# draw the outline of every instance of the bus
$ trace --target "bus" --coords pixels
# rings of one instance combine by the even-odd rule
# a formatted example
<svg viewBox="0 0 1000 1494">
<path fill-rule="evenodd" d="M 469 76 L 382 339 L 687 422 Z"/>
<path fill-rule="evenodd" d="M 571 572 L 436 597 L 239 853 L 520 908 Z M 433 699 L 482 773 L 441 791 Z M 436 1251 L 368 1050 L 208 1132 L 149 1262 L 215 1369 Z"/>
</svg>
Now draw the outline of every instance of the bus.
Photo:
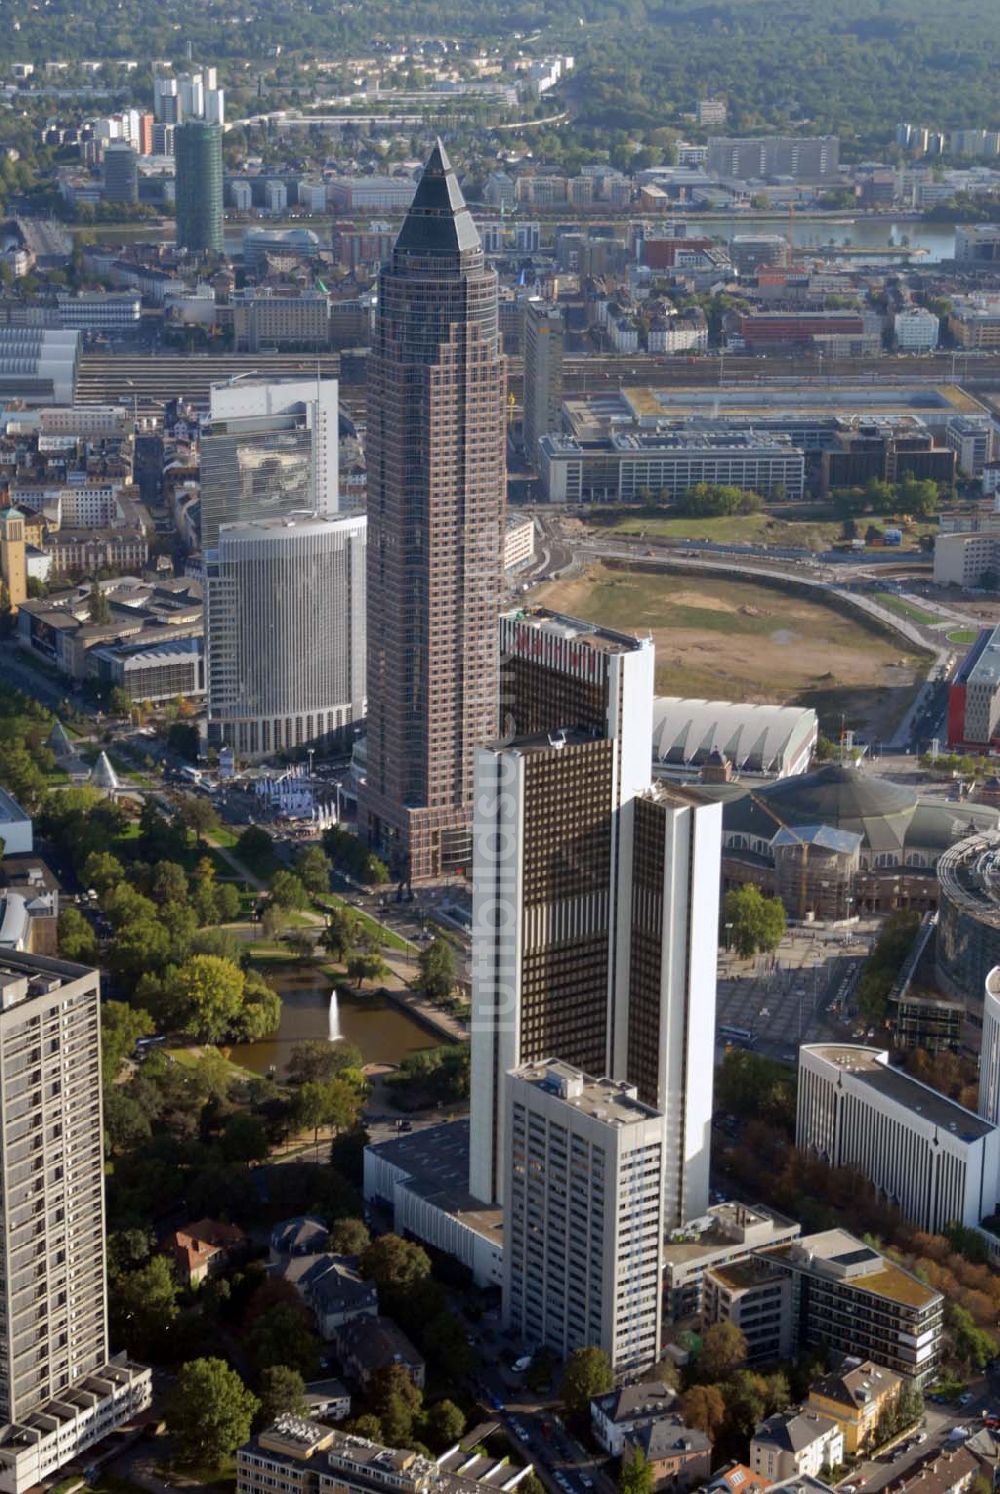
<svg viewBox="0 0 1000 1494">
<path fill-rule="evenodd" d="M 738 1044 L 750 1048 L 754 1046 L 756 1041 L 751 1030 L 731 1025 L 722 1024 L 718 1029 L 719 1036 L 729 1043 Z"/>
</svg>

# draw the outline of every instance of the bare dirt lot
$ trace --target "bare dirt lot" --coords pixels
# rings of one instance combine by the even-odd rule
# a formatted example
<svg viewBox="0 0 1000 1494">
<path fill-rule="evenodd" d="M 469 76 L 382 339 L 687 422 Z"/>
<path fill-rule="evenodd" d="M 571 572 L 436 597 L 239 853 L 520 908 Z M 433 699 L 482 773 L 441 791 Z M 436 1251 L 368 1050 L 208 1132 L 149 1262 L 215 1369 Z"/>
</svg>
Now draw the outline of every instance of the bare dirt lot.
<svg viewBox="0 0 1000 1494">
<path fill-rule="evenodd" d="M 816 707 L 826 732 L 838 730 L 842 717 L 848 726 L 886 736 L 904 712 L 927 659 L 905 651 L 905 646 L 857 619 L 795 595 L 749 582 L 594 566 L 582 577 L 550 583 L 535 591 L 532 601 L 638 635 L 652 632 L 657 652 L 656 686 L 658 693 L 739 701 L 799 703 Z"/>
</svg>

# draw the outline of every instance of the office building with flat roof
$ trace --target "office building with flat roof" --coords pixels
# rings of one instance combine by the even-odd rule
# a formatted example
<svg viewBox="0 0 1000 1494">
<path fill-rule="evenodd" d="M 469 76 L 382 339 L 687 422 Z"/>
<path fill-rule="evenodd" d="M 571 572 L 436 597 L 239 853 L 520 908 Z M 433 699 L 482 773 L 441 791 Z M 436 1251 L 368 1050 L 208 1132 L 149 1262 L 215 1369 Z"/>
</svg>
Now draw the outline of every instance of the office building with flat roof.
<svg viewBox="0 0 1000 1494">
<path fill-rule="evenodd" d="M 206 621 L 208 677 L 208 734 L 211 742 L 230 746 L 240 759 L 251 761 L 312 746 L 322 748 L 348 743 L 365 712 L 365 516 L 340 518 L 295 512 L 278 518 L 221 526 L 216 547 L 206 553 Z"/>
<path fill-rule="evenodd" d="M 949 747 L 987 752 L 1000 730 L 1000 626 L 981 630 L 976 640 L 968 650 L 949 686 L 948 693 L 947 738 Z M 944 536 L 944 538 L 970 540 L 980 536 Z"/>
<path fill-rule="evenodd" d="M 528 464 L 534 467 L 538 460 L 538 443 L 542 435 L 560 429 L 563 392 L 563 368 L 565 341 L 565 316 L 561 307 L 536 299 L 525 302 L 523 332 L 524 382 L 523 444 Z"/>
<path fill-rule="evenodd" d="M 708 815 L 651 784 L 650 744 L 654 658 L 653 643 L 544 609 L 506 613 L 500 622 L 502 740 L 477 752 L 473 908 L 471 1193 L 487 1201 L 501 1198 L 505 1136 L 502 1075 L 519 1065 L 555 1057 L 589 1073 L 603 1073 L 637 1084 L 640 1099 L 667 1113 L 672 1148 L 664 1169 L 667 1220 L 675 1226 L 707 1206 L 711 1086 L 701 1078 L 712 1071 L 721 819 L 716 805 Z"/>
<path fill-rule="evenodd" d="M 211 387 L 209 419 L 201 431 L 201 539 L 204 550 L 216 546 L 222 525 L 274 518 L 292 512 L 312 511 L 325 518 L 335 515 L 339 507 L 338 437 L 339 425 L 337 380 L 307 378 L 270 381 L 238 379 Z"/>
<path fill-rule="evenodd" d="M 678 1321 L 702 1314 L 705 1272 L 711 1268 L 729 1266 L 748 1258 L 761 1248 L 794 1240 L 802 1232 L 799 1224 L 762 1205 L 726 1202 L 711 1207 L 705 1214 L 670 1232 L 664 1247 L 664 1312 L 667 1321 Z"/>
<path fill-rule="evenodd" d="M 836 1167 L 852 1167 L 867 1178 L 906 1218 L 928 1232 L 940 1233 L 952 1222 L 972 1227 L 996 1210 L 1000 1160 L 1000 1133 L 993 1124 L 890 1065 L 887 1051 L 846 1043 L 806 1045 L 800 1048 L 796 1144 Z"/>
<path fill-rule="evenodd" d="M 676 500 L 698 483 L 724 484 L 755 491 L 765 497 L 802 498 L 806 467 L 803 453 L 785 433 L 766 434 L 750 427 L 736 428 L 724 422 L 706 422 L 698 427 L 655 431 L 634 430 L 616 431 L 587 440 L 570 433 L 548 432 L 539 441 L 539 470 L 550 502 L 637 501 L 644 492 Z"/>
<path fill-rule="evenodd" d="M 222 126 L 202 118 L 192 118 L 176 126 L 174 133 L 176 234 L 176 247 L 196 255 L 208 253 L 221 254 L 224 248 L 224 237 Z"/>
<path fill-rule="evenodd" d="M 637 1371 L 657 1361 L 660 1350 L 660 1259 L 664 1219 L 664 1168 L 667 1144 L 665 1116 L 638 1100 L 634 1086 L 608 1079 L 595 1080 L 559 1060 L 549 1059 L 515 1069 L 506 1077 L 510 1126 L 506 1186 L 503 1321 L 525 1342 L 547 1346 L 562 1359 L 584 1346 L 601 1346 L 617 1373 Z"/>
<path fill-rule="evenodd" d="M 836 1229 L 755 1250 L 751 1257 L 708 1268 L 704 1277 L 703 1324 L 734 1321 L 748 1339 L 750 1362 L 765 1363 L 795 1357 L 806 1348 L 821 1349 L 844 1356 L 872 1360 L 897 1374 L 923 1381 L 934 1373 L 941 1355 L 944 1300 L 941 1294 L 848 1232 Z"/>
<path fill-rule="evenodd" d="M 0 1221 L 5 1269 L 0 1294 L 0 1491 L 23 1494 L 150 1402 L 150 1371 L 108 1357 L 98 972 L 80 966 L 3 950 L 0 966 L 0 1159 L 6 1179 Z"/>
</svg>

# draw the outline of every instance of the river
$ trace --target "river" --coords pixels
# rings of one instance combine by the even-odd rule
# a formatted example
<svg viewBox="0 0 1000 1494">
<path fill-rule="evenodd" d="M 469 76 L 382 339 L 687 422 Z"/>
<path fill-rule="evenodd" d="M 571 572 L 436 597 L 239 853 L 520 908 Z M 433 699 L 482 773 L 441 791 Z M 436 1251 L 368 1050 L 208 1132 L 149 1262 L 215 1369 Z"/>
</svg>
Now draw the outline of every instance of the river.
<svg viewBox="0 0 1000 1494">
<path fill-rule="evenodd" d="M 266 968 L 266 977 L 282 997 L 282 1015 L 278 1033 L 268 1040 L 234 1045 L 228 1054 L 234 1062 L 263 1075 L 273 1067 L 281 1074 L 286 1070 L 291 1048 L 300 1041 L 329 1038 L 331 981 L 316 969 L 290 962 Z M 399 1063 L 407 1054 L 440 1045 L 441 1041 L 404 1011 L 379 995 L 338 990 L 338 1007 L 340 1035 L 358 1047 L 367 1063 Z"/>
</svg>

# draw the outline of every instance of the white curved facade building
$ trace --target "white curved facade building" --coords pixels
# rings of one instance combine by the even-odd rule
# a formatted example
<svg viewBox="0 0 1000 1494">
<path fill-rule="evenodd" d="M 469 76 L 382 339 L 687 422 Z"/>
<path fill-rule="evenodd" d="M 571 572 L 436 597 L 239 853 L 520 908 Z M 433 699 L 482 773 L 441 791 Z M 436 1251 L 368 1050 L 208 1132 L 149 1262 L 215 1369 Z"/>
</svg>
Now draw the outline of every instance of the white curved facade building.
<svg viewBox="0 0 1000 1494">
<path fill-rule="evenodd" d="M 980 1059 L 978 1110 L 980 1115 L 994 1125 L 1000 1125 L 1000 966 L 993 968 L 988 974 L 985 982 Z"/>
<path fill-rule="evenodd" d="M 363 516 L 324 518 L 311 513 L 293 513 L 284 517 L 221 527 L 217 547 L 206 556 L 206 620 L 209 741 L 231 746 L 239 759 L 256 760 L 307 746 L 327 746 L 344 737 L 365 712 L 365 574 L 366 520 Z"/>
</svg>

